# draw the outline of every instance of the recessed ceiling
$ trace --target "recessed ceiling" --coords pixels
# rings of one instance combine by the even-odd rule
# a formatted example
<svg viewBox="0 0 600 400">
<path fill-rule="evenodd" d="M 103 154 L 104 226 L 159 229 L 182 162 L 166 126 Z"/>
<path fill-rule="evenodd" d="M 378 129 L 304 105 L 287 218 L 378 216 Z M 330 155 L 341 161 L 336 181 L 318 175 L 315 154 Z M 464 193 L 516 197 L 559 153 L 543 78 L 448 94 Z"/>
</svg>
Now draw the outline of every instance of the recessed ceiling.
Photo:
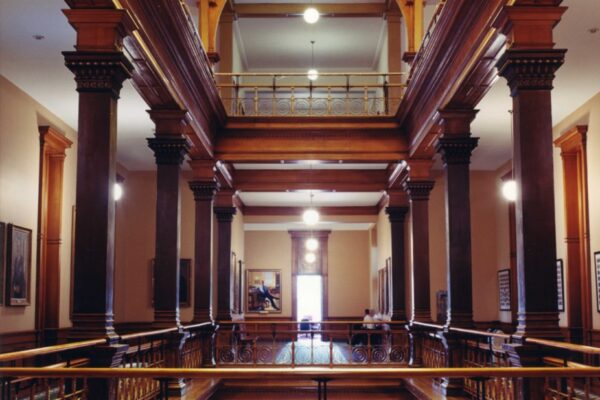
<svg viewBox="0 0 600 400">
<path fill-rule="evenodd" d="M 238 170 L 304 170 L 308 169 L 321 170 L 353 170 L 357 169 L 366 170 L 381 170 L 386 169 L 388 165 L 384 163 L 273 163 L 269 164 L 265 163 L 237 163 L 232 165 Z"/>
<path fill-rule="evenodd" d="M 240 192 L 239 195 L 245 206 L 274 207 L 307 207 L 311 205 L 311 192 L 313 196 L 312 201 L 312 205 L 316 207 L 345 207 L 374 206 L 378 204 L 383 194 L 382 192 L 331 192 L 307 191 L 285 192 Z"/>
</svg>

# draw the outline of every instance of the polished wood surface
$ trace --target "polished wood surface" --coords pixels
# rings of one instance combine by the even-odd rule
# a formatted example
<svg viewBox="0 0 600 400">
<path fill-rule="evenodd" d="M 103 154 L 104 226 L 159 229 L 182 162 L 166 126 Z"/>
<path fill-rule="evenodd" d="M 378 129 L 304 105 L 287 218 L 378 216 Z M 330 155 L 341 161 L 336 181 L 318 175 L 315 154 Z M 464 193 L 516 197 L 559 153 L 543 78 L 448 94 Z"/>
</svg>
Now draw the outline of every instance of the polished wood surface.
<svg viewBox="0 0 600 400">
<path fill-rule="evenodd" d="M 60 287 L 60 251 L 62 243 L 61 236 L 64 162 L 66 155 L 66 150 L 71 147 L 72 141 L 50 126 L 43 126 L 39 128 L 40 138 L 40 170 L 38 227 L 36 284 L 37 288 L 36 303 L 36 328 L 41 331 L 40 344 L 55 344 L 57 340 L 57 331 L 59 327 Z"/>
<path fill-rule="evenodd" d="M 390 196 L 390 203 L 385 210 L 390 223 L 391 235 L 391 286 L 392 290 L 391 299 L 391 316 L 393 320 L 406 320 L 406 292 L 407 288 L 405 275 L 406 265 L 405 248 L 406 244 L 405 231 L 405 219 L 409 209 L 408 204 L 393 201 L 393 196 Z"/>
<path fill-rule="evenodd" d="M 77 207 L 73 285 L 72 338 L 86 338 L 103 336 L 114 337 L 113 317 L 114 253 L 115 205 L 113 198 L 113 188 L 116 176 L 116 147 L 117 101 L 123 81 L 131 76 L 133 67 L 121 51 L 121 46 L 125 29 L 133 24 L 128 14 L 121 10 L 103 10 L 98 12 L 84 8 L 64 11 L 77 33 L 76 52 L 63 52 L 66 66 L 74 73 L 79 95 L 77 173 L 76 201 Z M 82 2 L 74 0 L 70 2 L 72 6 L 80 6 Z M 99 63 L 104 68 L 96 68 Z"/>
<path fill-rule="evenodd" d="M 568 286 L 565 293 L 568 312 L 569 340 L 578 343 L 591 344 L 591 338 L 588 333 L 592 327 L 592 299 L 590 271 L 590 257 L 588 195 L 587 154 L 586 150 L 587 126 L 579 125 L 569 130 L 554 141 L 555 146 L 561 148 L 561 154 L 563 174 L 564 208 L 565 217 L 567 256 L 564 266 L 563 274 L 567 276 L 566 282 Z"/>
</svg>

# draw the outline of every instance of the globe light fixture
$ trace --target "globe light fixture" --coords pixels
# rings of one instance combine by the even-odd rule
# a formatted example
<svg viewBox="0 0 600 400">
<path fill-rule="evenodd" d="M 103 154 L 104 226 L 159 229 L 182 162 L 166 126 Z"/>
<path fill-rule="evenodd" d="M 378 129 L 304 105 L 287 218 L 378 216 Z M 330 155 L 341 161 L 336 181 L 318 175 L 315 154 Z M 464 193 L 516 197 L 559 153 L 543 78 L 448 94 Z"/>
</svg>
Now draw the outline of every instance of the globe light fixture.
<svg viewBox="0 0 600 400">
<path fill-rule="evenodd" d="M 317 70 L 313 68 L 312 68 L 307 71 L 307 78 L 312 81 L 314 81 L 318 79 L 319 75 Z"/>
<path fill-rule="evenodd" d="M 310 41 L 311 45 L 311 61 L 310 68 L 307 72 L 307 77 L 310 81 L 314 81 L 317 80 L 319 75 L 317 69 L 314 68 L 314 46 L 315 42 L 316 41 L 312 40 Z"/>
<path fill-rule="evenodd" d="M 305 245 L 306 249 L 310 251 L 315 251 L 317 250 L 319 246 L 319 242 L 314 238 L 310 238 L 306 240 Z"/>
<path fill-rule="evenodd" d="M 517 197 L 517 185 L 515 180 L 511 179 L 511 180 L 504 181 L 501 189 L 503 195 L 505 199 L 512 202 L 516 201 Z"/>
<path fill-rule="evenodd" d="M 319 222 L 320 216 L 317 210 L 313 208 L 308 208 L 310 209 L 305 210 L 303 214 L 303 220 L 305 224 L 311 226 L 315 225 Z"/>
<path fill-rule="evenodd" d="M 116 182 L 115 184 L 114 182 L 113 193 L 113 197 L 114 201 L 118 201 L 122 198 L 123 194 L 123 188 L 121 183 Z"/>
<path fill-rule="evenodd" d="M 306 252 L 304 259 L 307 263 L 311 264 L 315 262 L 316 261 L 316 257 L 315 253 L 309 252 L 307 254 Z"/>
<path fill-rule="evenodd" d="M 306 23 L 312 24 L 316 23 L 319 19 L 320 15 L 317 9 L 313 7 L 309 7 L 304 11 L 303 16 L 304 19 Z"/>
</svg>

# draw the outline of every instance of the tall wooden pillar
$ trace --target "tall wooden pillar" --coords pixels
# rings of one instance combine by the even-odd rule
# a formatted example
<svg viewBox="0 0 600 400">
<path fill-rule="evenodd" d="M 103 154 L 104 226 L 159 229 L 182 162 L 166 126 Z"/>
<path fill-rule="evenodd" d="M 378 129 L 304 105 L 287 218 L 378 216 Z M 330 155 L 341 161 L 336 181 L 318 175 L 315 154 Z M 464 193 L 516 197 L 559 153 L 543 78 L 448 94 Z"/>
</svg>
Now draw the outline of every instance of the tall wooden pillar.
<svg viewBox="0 0 600 400">
<path fill-rule="evenodd" d="M 151 110 L 149 115 L 156 125 L 156 136 L 148 139 L 148 145 L 154 151 L 157 167 L 156 235 L 154 269 L 154 322 L 157 327 L 170 327 L 180 325 L 179 304 L 179 261 L 180 239 L 180 171 L 183 160 L 189 149 L 189 143 L 183 135 L 185 110 Z"/>
<path fill-rule="evenodd" d="M 116 148 L 117 102 L 123 81 L 131 76 L 133 67 L 122 52 L 122 40 L 125 33 L 134 23 L 124 10 L 105 9 L 101 11 L 87 8 L 64 10 L 70 24 L 77 30 L 76 51 L 64 52 L 66 66 L 74 73 L 79 97 L 76 204 L 77 208 L 74 270 L 73 277 L 73 305 L 71 338 L 76 339 L 105 337 L 116 340 L 113 325 L 113 293 L 115 204 L 113 198 L 113 189 L 116 173 Z M 72 7 L 76 7 L 78 2 L 72 1 Z"/>
<path fill-rule="evenodd" d="M 448 246 L 447 259 L 448 301 L 448 312 L 447 325 L 463 327 L 469 327 L 473 326 L 472 287 L 470 201 L 470 189 L 469 168 L 471 152 L 476 146 L 479 139 L 470 137 L 470 124 L 476 114 L 476 110 L 440 110 L 442 121 L 442 134 L 436 146 L 437 151 L 441 153 L 444 166 L 444 175 L 446 187 L 446 228 Z"/>
<path fill-rule="evenodd" d="M 217 246 L 217 313 L 216 320 L 223 321 L 231 320 L 232 304 L 232 281 L 231 276 L 232 272 L 231 259 L 231 243 L 232 233 L 231 226 L 236 210 L 233 204 L 233 190 L 223 190 L 218 193 L 214 210 L 217 220 L 218 241 Z"/>
<path fill-rule="evenodd" d="M 406 291 L 405 266 L 406 262 L 405 253 L 405 217 L 409 210 L 408 199 L 405 193 L 401 191 L 389 191 L 389 204 L 386 209 L 391 227 L 391 251 L 392 255 L 391 259 L 392 267 L 392 291 L 391 318 L 395 321 L 401 321 L 406 320 Z"/>
<path fill-rule="evenodd" d="M 410 178 L 404 182 L 403 186 L 410 198 L 411 218 L 412 250 L 413 303 L 411 321 L 431 322 L 430 287 L 429 256 L 429 212 L 428 207 L 429 195 L 434 186 L 434 181 L 428 180 L 430 168 L 432 164 L 432 160 L 413 160 L 408 163 L 410 164 Z"/>
<path fill-rule="evenodd" d="M 557 306 L 556 252 L 551 101 L 551 90 L 555 72 L 563 63 L 566 50 L 553 49 L 552 29 L 558 23 L 565 8 L 555 6 L 561 1 L 549 1 L 537 6 L 517 5 L 505 8 L 496 23 L 507 36 L 511 46 L 498 62 L 499 74 L 507 79 L 513 101 L 513 122 L 514 126 L 513 161 L 518 194 L 515 204 L 516 217 L 517 267 L 519 299 L 517 337 L 532 336 L 544 338 L 560 338 Z"/>
<path fill-rule="evenodd" d="M 211 290 L 212 238 L 212 206 L 214 196 L 219 187 L 214 175 L 214 162 L 210 160 L 194 160 L 190 162 L 195 175 L 194 179 L 188 183 L 194 195 L 195 203 L 195 235 L 194 242 L 195 254 L 194 277 L 194 315 L 193 322 L 198 323 L 212 321 Z"/>
</svg>

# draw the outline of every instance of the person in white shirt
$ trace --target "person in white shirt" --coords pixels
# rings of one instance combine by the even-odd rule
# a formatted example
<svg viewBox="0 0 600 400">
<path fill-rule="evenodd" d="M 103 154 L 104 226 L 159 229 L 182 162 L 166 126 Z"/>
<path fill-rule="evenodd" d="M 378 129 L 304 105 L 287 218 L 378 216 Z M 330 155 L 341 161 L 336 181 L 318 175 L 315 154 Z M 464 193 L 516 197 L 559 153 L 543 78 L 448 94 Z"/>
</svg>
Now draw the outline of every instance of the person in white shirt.
<svg viewBox="0 0 600 400">
<path fill-rule="evenodd" d="M 374 314 L 373 310 L 371 309 L 365 309 L 365 314 L 363 320 L 363 327 L 366 329 L 375 329 L 375 323 L 374 325 L 375 320 L 373 316 Z"/>
</svg>

